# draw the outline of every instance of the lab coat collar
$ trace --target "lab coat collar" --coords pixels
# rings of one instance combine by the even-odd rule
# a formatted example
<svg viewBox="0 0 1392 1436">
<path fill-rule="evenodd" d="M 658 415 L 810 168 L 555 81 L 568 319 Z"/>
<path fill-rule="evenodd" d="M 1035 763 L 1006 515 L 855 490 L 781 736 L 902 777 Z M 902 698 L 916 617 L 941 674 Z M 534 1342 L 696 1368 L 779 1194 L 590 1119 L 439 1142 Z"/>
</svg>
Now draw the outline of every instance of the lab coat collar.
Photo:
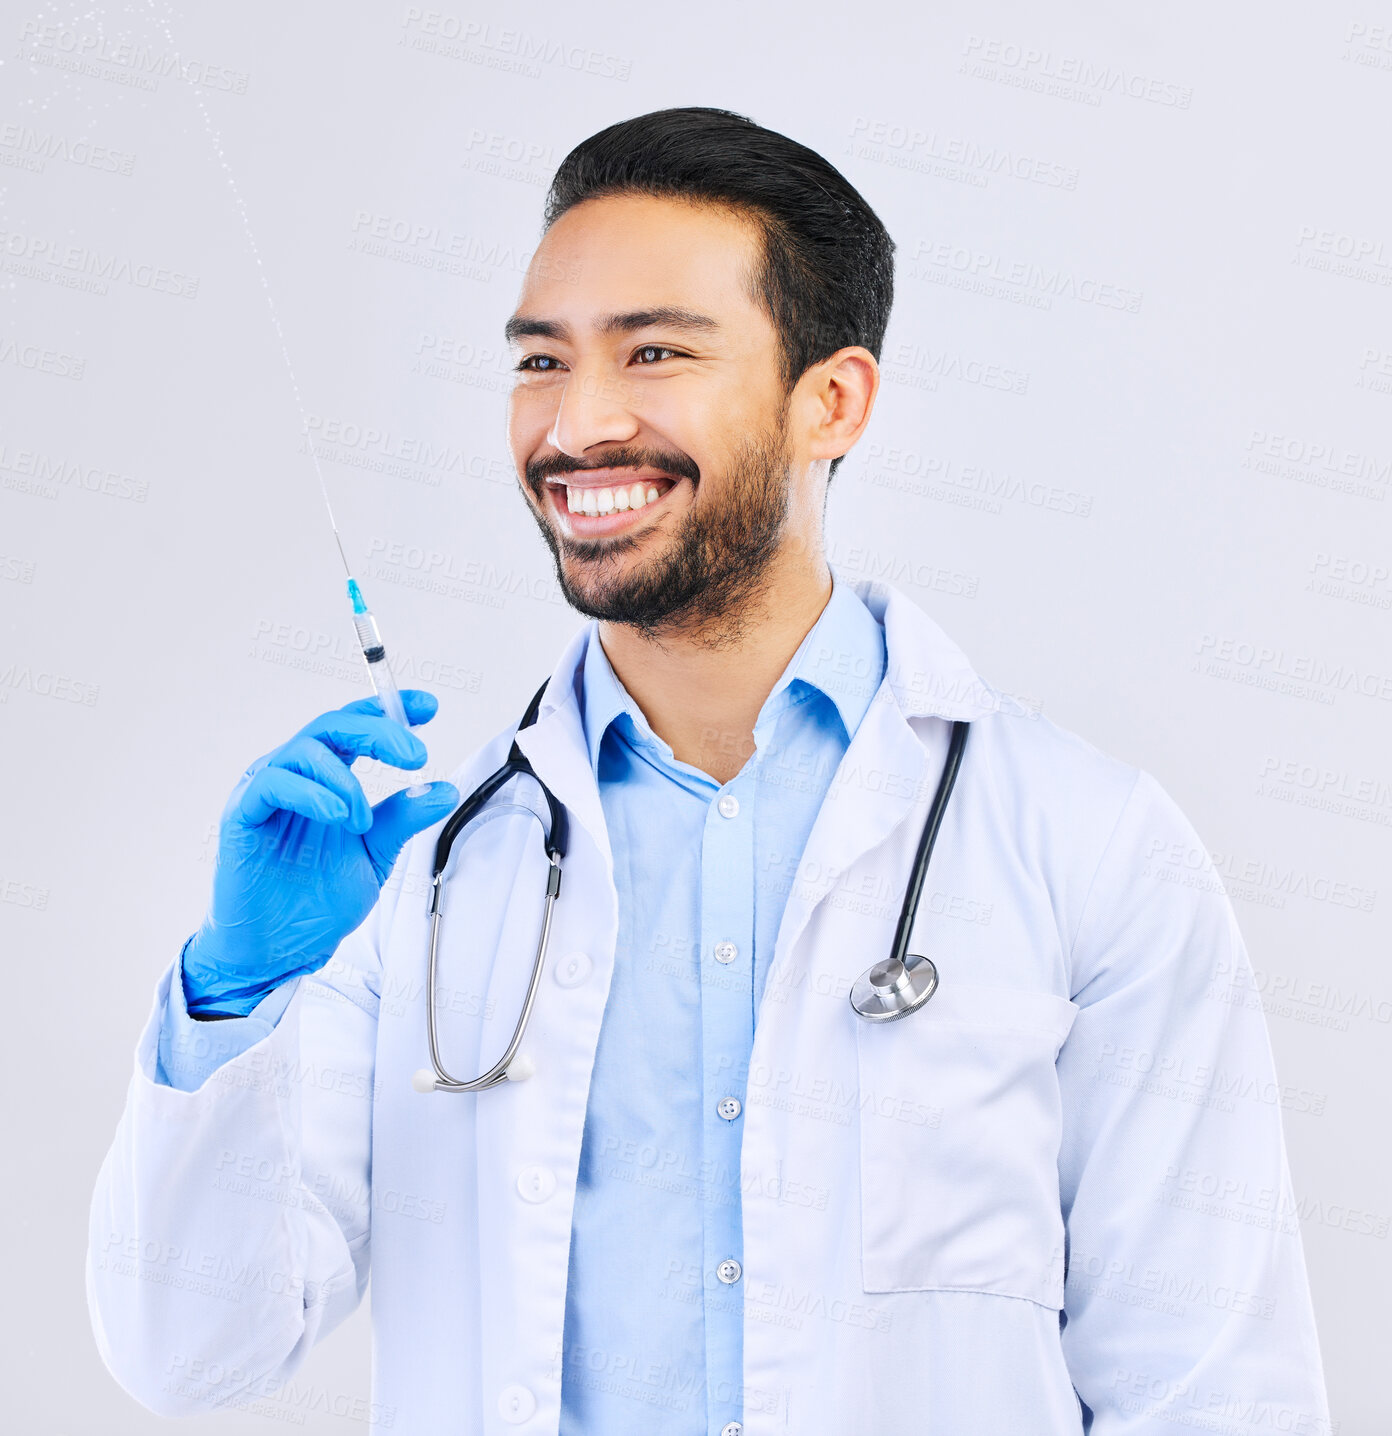
<svg viewBox="0 0 1392 1436">
<path fill-rule="evenodd" d="M 906 720 L 918 717 L 973 720 L 998 711 L 1027 711 L 1015 700 L 988 685 L 976 673 L 963 652 L 914 601 L 894 587 L 867 579 L 837 578 L 850 586 L 885 630 L 887 661 L 885 674 L 842 764 L 824 807 L 848 787 L 883 800 L 869 804 L 840 803 L 854 830 L 841 834 L 856 851 L 861 851 L 905 816 L 909 800 L 894 797 L 885 789 L 914 792 L 924 753 Z M 537 773 L 601 849 L 611 878 L 613 863 L 597 782 L 586 739 L 581 702 L 584 660 L 594 621 L 588 622 L 570 639 L 545 687 L 535 723 L 517 733 L 517 742 Z M 877 793 L 876 768 L 896 776 Z M 807 895 L 813 903 L 820 894 L 809 888 Z"/>
<path fill-rule="evenodd" d="M 868 609 L 885 628 L 888 662 L 885 683 L 904 717 L 938 717 L 969 722 L 993 712 L 1009 712 L 1033 716 L 1026 706 L 988 684 L 978 676 L 961 648 L 911 598 L 889 585 L 862 578 L 851 584 Z"/>
</svg>

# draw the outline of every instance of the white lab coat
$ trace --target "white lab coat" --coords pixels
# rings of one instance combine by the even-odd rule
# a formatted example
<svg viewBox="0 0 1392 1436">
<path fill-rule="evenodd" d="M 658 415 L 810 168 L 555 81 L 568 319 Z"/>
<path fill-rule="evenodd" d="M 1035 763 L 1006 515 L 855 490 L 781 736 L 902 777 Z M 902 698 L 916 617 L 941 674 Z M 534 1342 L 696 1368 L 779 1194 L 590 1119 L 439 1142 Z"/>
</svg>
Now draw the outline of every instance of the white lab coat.
<svg viewBox="0 0 1392 1436">
<path fill-rule="evenodd" d="M 1320 1362 L 1282 1135 L 1282 1113 L 1316 1099 L 1278 1080 L 1234 913 L 1192 827 L 1157 782 L 986 686 L 942 630 L 900 592 L 863 582 L 853 585 L 886 626 L 890 668 L 833 781 L 789 893 L 753 1043 L 742 1144 L 745 1435 L 1078 1436 L 1090 1411 L 1092 1436 L 1172 1436 L 1177 1427 L 1328 1432 Z M 125 1111 L 93 1199 L 87 1288 L 100 1350 L 118 1381 L 144 1404 L 169 1415 L 260 1401 L 271 1411 L 350 1400 L 295 1384 L 307 1351 L 358 1304 L 372 1271 L 373 1380 L 372 1429 L 430 1436 L 557 1432 L 570 1220 L 591 1069 L 615 955 L 617 903 L 608 841 L 576 697 L 584 628 L 561 656 L 522 748 L 571 814 L 571 834 L 548 965 L 526 1044 L 536 1075 L 477 1097 L 414 1092 L 410 1077 L 426 1060 L 423 989 L 431 832 L 410 844 L 374 912 L 321 973 L 303 979 L 274 1032 L 189 1094 L 152 1081 L 166 970 L 139 1048 Z M 497 1056 L 511 1031 L 535 942 L 545 875 L 537 822 L 504 807 L 448 881 L 439 1008 L 446 1065 L 470 1077 Z M 942 983 L 926 1008 L 900 1023 L 869 1026 L 848 1007 L 850 982 L 886 951 L 954 718 L 972 721 L 965 758 L 930 867 L 912 948 L 935 958 Z M 511 723 L 454 775 L 466 793 L 506 757 Z M 643 1383 L 619 1353 L 591 1354 L 591 1377 Z M 679 1290 L 712 1274 L 673 1272 Z"/>
</svg>

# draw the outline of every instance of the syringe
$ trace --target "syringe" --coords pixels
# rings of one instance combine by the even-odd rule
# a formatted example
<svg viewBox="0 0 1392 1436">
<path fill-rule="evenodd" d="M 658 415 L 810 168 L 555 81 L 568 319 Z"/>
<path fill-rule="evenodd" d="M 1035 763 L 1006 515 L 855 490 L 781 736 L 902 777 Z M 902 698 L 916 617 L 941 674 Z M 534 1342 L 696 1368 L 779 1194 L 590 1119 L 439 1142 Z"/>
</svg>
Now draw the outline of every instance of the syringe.
<svg viewBox="0 0 1392 1436">
<path fill-rule="evenodd" d="M 357 581 L 350 577 L 347 584 L 348 593 L 352 604 L 354 624 L 367 666 L 370 679 L 386 716 L 410 731 L 402 700 L 388 662 L 386 653 L 374 615 L 367 608 Z M 430 785 L 416 784 L 405 789 L 409 797 L 423 797 L 430 789 Z"/>
</svg>

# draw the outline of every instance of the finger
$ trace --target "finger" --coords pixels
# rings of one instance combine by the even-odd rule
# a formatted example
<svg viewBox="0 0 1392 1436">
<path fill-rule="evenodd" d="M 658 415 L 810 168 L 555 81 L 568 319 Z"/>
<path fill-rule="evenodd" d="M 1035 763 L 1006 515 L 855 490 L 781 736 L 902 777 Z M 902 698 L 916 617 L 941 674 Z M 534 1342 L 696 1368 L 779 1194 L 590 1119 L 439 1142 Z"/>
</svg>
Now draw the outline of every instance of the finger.
<svg viewBox="0 0 1392 1436">
<path fill-rule="evenodd" d="M 342 824 L 349 816 L 349 808 L 339 796 L 303 775 L 269 764 L 253 776 L 240 795 L 233 812 L 235 817 L 248 826 L 261 826 L 279 811 L 290 811 L 313 821 L 331 824 Z"/>
<path fill-rule="evenodd" d="M 413 726 L 425 723 L 435 716 L 438 709 L 438 700 L 429 691 L 414 689 L 400 689 L 400 695 L 408 721 Z M 344 706 L 338 711 L 379 715 L 383 712 L 379 697 L 373 696 Z"/>
<path fill-rule="evenodd" d="M 427 793 L 413 799 L 403 789 L 385 799 L 374 807 L 372 828 L 363 836 L 363 841 L 381 881 L 385 881 L 406 842 L 414 835 L 439 821 L 456 808 L 461 800 L 458 790 L 450 782 L 438 781 L 431 784 Z"/>
<path fill-rule="evenodd" d="M 353 833 L 362 834 L 371 826 L 372 817 L 367 798 L 350 768 L 325 743 L 303 736 L 297 736 L 272 755 L 271 764 L 313 780 L 342 799 L 349 812 L 347 826 Z"/>
<path fill-rule="evenodd" d="M 392 720 L 370 713 L 356 713 L 343 708 L 321 715 L 303 728 L 295 737 L 317 739 L 333 750 L 340 758 L 349 763 L 359 757 L 370 757 L 393 766 L 409 769 L 420 768 L 427 760 L 427 751 L 419 738 Z"/>
</svg>

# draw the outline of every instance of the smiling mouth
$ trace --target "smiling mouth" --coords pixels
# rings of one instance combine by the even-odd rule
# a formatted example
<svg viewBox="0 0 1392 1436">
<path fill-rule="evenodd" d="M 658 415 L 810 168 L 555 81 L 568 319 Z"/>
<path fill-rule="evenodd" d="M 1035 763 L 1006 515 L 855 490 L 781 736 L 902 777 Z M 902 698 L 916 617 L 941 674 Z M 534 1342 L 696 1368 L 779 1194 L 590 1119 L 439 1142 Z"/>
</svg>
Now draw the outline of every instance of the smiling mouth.
<svg viewBox="0 0 1392 1436">
<path fill-rule="evenodd" d="M 678 481 L 665 475 L 648 479 L 640 479 L 625 483 L 596 484 L 568 483 L 563 479 L 547 480 L 548 486 L 553 489 L 565 488 L 565 510 L 574 515 L 602 517 L 618 513 L 639 511 L 659 501 Z"/>
</svg>

